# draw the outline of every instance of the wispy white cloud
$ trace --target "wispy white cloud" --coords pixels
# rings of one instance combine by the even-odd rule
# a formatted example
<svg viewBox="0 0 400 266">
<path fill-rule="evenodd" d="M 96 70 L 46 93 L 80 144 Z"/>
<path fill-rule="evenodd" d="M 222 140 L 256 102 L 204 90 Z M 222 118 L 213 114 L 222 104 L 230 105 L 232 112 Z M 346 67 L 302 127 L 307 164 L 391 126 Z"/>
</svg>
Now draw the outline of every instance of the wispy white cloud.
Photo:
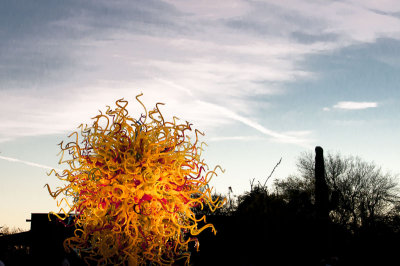
<svg viewBox="0 0 400 266">
<path fill-rule="evenodd" d="M 378 11 L 383 12 L 389 14 L 396 14 L 394 13 L 400 12 L 400 2 L 395 0 L 382 0 L 378 1 L 372 0 L 349 0 L 351 1 L 348 1 L 354 5 L 359 5 L 372 11 Z"/>
<path fill-rule="evenodd" d="M 344 102 L 339 102 L 332 107 L 337 109 L 354 110 L 360 110 L 370 108 L 374 108 L 378 107 L 378 103 L 374 102 L 360 102 L 346 101 L 342 101 Z"/>
<path fill-rule="evenodd" d="M 225 19 L 233 17 L 241 16 L 245 14 L 250 10 L 251 6 L 246 2 L 241 0 L 219 1 L 218 2 L 211 0 L 196 1 L 176 0 L 163 0 L 163 1 L 172 5 L 181 11 L 188 14 L 202 18 L 213 19 Z"/>
<path fill-rule="evenodd" d="M 11 162 L 21 163 L 26 165 L 40 168 L 44 169 L 51 170 L 53 169 L 57 171 L 61 171 L 60 169 L 44 165 L 32 162 L 22 160 L 14 158 L 4 156 L 0 156 L 0 159 L 5 160 Z"/>
<path fill-rule="evenodd" d="M 198 101 L 200 105 L 208 106 L 208 108 L 217 110 L 219 114 L 220 114 L 228 118 L 242 123 L 270 137 L 272 141 L 276 142 L 294 144 L 302 147 L 309 148 L 313 147 L 310 145 L 311 139 L 304 138 L 311 132 L 306 131 L 296 132 L 298 131 L 293 131 L 286 133 L 280 133 L 267 128 L 249 118 L 240 115 L 224 107 L 209 103 L 208 102 Z"/>
<path fill-rule="evenodd" d="M 206 140 L 209 141 L 214 142 L 225 141 L 258 141 L 263 138 L 259 137 L 261 136 L 221 136 L 217 137 L 211 137 Z"/>
<path fill-rule="evenodd" d="M 317 1 L 299 1 L 295 0 L 285 1 L 262 0 L 258 2 L 268 3 L 272 5 L 280 7 L 281 12 L 294 15 L 294 20 L 301 22 L 306 21 L 298 24 L 298 27 L 292 25 L 296 30 L 317 36 L 325 34 L 336 34 L 335 41 L 344 47 L 350 45 L 358 43 L 371 43 L 382 37 L 400 39 L 400 19 L 395 15 L 399 10 L 399 4 L 394 0 L 387 0 L 385 4 L 377 3 L 374 1 L 352 0 L 346 1 L 333 1 L 328 3 Z M 304 30 L 297 28 L 307 26 Z M 308 17 L 308 21 L 300 19 Z"/>
<path fill-rule="evenodd" d="M 229 123 L 241 122 L 275 139 L 296 142 L 298 138 L 272 131 L 249 119 L 256 111 L 254 100 L 255 96 L 263 96 L 263 104 L 267 105 L 270 98 L 264 97 L 288 93 L 285 84 L 318 77 L 317 73 L 311 72 L 304 63 L 307 56 L 329 52 L 358 43 L 374 41 L 378 38 L 399 38 L 400 21 L 391 11 L 399 10 L 399 5 L 394 1 L 385 0 L 385 8 L 370 1 L 311 2 L 307 1 L 248 1 L 236 0 L 214 4 L 209 1 L 167 1 L 161 2 L 145 1 L 140 5 L 126 0 L 111 4 L 107 1 L 97 1 L 94 7 L 90 2 L 83 6 L 71 6 L 66 2 L 57 8 L 54 17 L 51 12 L 24 20 L 20 17 L 9 17 L 10 23 L 25 23 L 20 28 L 35 29 L 20 32 L 1 26 L 4 53 L 7 57 L 0 67 L 0 97 L 3 101 L 0 107 L 0 141 L 22 136 L 62 133 L 73 130 L 82 122 L 91 122 L 85 118 L 95 115 L 96 111 L 122 97 L 132 100 L 136 94 L 143 92 L 151 105 L 158 101 L 167 103 L 166 111 L 195 122 L 205 130 Z M 233 113 L 207 110 L 198 100 L 228 107 Z"/>
</svg>

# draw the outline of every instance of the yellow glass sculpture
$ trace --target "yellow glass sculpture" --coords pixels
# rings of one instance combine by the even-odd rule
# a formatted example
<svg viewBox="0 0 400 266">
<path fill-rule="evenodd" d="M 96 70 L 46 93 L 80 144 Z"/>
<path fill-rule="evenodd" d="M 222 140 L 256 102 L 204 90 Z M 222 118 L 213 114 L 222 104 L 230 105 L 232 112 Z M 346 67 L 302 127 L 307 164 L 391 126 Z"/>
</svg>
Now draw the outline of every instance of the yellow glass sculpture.
<svg viewBox="0 0 400 266">
<path fill-rule="evenodd" d="M 190 261 L 189 243 L 194 242 L 195 248 L 199 246 L 198 240 L 195 236 L 205 229 L 210 227 L 216 233 L 214 226 L 206 223 L 206 216 L 196 217 L 192 208 L 206 204 L 212 211 L 223 206 L 224 201 L 218 199 L 213 201 L 208 183 L 215 174 L 218 166 L 212 171 L 208 171 L 208 167 L 200 157 L 202 149 L 198 137 L 203 134 L 195 129 L 192 143 L 188 133 L 193 132 L 190 123 L 181 124 L 175 116 L 172 122 L 165 122 L 157 103 L 155 109 L 148 112 L 139 98 L 142 94 L 135 97 L 146 113 L 137 120 L 128 116 L 127 106 L 128 102 L 122 99 L 117 101 L 114 111 L 109 106 L 107 111 L 96 116 L 91 127 L 80 125 L 81 139 L 76 131 L 69 136 L 75 139 L 65 145 L 61 142 L 61 154 L 60 164 L 67 163 L 69 168 L 60 174 L 53 170 L 48 174 L 54 173 L 60 179 L 66 181 L 65 185 L 52 192 L 47 184 L 50 195 L 55 199 L 60 194 L 64 195 L 61 201 L 67 202 L 70 210 L 60 209 L 65 213 L 65 217 L 52 213 L 64 222 L 69 221 L 76 226 L 75 236 L 65 240 L 64 247 L 69 253 L 71 248 L 88 262 L 93 261 L 100 265 L 144 265 L 150 263 L 157 265 L 169 265 L 184 258 L 186 266 Z M 72 158 L 64 159 L 64 153 L 69 153 Z M 205 222 L 199 229 L 199 221 Z"/>
</svg>

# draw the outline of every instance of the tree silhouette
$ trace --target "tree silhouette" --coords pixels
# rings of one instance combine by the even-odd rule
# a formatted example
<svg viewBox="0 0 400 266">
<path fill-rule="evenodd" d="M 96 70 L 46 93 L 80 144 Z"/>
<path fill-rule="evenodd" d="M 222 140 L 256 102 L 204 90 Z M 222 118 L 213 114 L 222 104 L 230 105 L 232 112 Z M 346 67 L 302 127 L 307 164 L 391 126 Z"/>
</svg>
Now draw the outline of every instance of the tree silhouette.
<svg viewBox="0 0 400 266">
<path fill-rule="evenodd" d="M 328 154 L 325 158 L 326 181 L 330 192 L 330 217 L 334 222 L 342 225 L 355 232 L 361 228 L 365 228 L 372 227 L 377 220 L 393 212 L 400 198 L 398 192 L 398 184 L 395 179 L 396 176 L 389 173 L 384 173 L 381 168 L 372 162 L 366 162 L 358 157 L 349 156 L 345 157 L 338 154 Z M 314 184 L 315 180 L 313 179 L 315 162 L 312 153 L 304 153 L 298 158 L 297 167 L 299 172 L 299 176 L 291 176 L 284 180 L 275 180 L 275 185 L 277 192 L 287 198 L 291 198 L 293 193 L 302 193 L 307 194 L 313 203 L 315 199 Z"/>
<path fill-rule="evenodd" d="M 6 225 L 2 226 L 0 226 L 0 236 L 5 235 L 15 234 L 18 233 L 26 231 L 27 230 L 21 229 L 23 228 L 18 228 L 12 227 L 12 228 Z"/>
<path fill-rule="evenodd" d="M 358 157 L 327 153 L 324 159 L 325 175 L 329 195 L 328 206 L 329 213 L 328 236 L 324 242 L 324 237 L 316 235 L 321 244 L 331 244 L 330 254 L 340 257 L 342 261 L 341 265 L 387 265 L 392 261 L 397 260 L 395 248 L 400 240 L 400 207 L 399 186 L 395 175 L 385 172 L 373 162 L 367 162 Z M 315 159 L 311 152 L 301 153 L 297 161 L 298 173 L 282 180 L 275 180 L 274 184 L 275 194 L 297 208 L 292 210 L 312 219 L 313 215 L 317 219 L 317 212 L 315 186 Z"/>
</svg>

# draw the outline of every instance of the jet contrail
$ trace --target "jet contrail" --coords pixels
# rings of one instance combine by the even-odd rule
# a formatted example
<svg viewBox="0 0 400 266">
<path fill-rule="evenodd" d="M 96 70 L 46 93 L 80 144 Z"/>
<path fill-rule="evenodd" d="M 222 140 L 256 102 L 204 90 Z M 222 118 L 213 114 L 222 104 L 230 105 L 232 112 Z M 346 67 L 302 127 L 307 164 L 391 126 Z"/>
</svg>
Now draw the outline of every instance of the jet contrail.
<svg viewBox="0 0 400 266">
<path fill-rule="evenodd" d="M 40 164 L 35 163 L 22 160 L 14 158 L 2 156 L 0 156 L 0 159 L 6 160 L 6 161 L 22 163 L 31 166 L 38 167 L 44 169 L 52 170 L 53 169 L 57 171 L 61 171 L 61 169 L 59 169 L 52 167 Z"/>
<path fill-rule="evenodd" d="M 204 105 L 207 105 L 220 111 L 220 113 L 231 119 L 238 121 L 246 125 L 255 129 L 260 132 L 273 138 L 273 139 L 283 143 L 288 143 L 293 144 L 310 149 L 313 147 L 306 143 L 305 143 L 303 139 L 299 139 L 298 137 L 280 133 L 269 129 L 248 118 L 241 116 L 230 110 L 221 106 L 216 105 L 211 103 L 198 100 L 197 102 Z"/>
</svg>

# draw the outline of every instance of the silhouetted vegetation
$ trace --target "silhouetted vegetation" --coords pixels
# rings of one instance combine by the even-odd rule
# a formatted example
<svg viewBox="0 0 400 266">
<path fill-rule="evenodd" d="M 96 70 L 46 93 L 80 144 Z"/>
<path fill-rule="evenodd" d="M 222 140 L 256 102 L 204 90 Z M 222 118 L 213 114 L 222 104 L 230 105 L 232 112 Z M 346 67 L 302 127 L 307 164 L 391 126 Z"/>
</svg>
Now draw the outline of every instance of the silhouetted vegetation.
<svg viewBox="0 0 400 266">
<path fill-rule="evenodd" d="M 192 265 L 360 265 L 386 265 L 399 261 L 398 248 L 400 244 L 400 201 L 396 176 L 385 172 L 374 163 L 366 162 L 357 157 L 345 157 L 339 154 L 327 154 L 324 161 L 328 200 L 329 221 L 327 227 L 327 235 L 322 237 L 319 229 L 320 223 L 316 209 L 315 180 L 315 160 L 312 153 L 302 153 L 298 159 L 297 164 L 298 173 L 283 179 L 275 179 L 272 186 L 268 187 L 266 182 L 271 176 L 273 172 L 266 179 L 258 181 L 252 179 L 249 184 L 250 190 L 240 195 L 235 195 L 231 187 L 227 188 L 227 194 L 214 194 L 213 199 L 226 198 L 225 206 L 213 213 L 208 205 L 194 207 L 197 216 L 207 215 L 207 222 L 213 223 L 218 231 L 215 237 L 208 229 L 199 235 L 200 249 L 198 254 L 192 246 Z M 322 246 L 326 246 L 327 254 L 320 254 Z"/>
<path fill-rule="evenodd" d="M 21 228 L 18 228 L 14 227 L 10 228 L 9 226 L 5 225 L 1 226 L 0 227 L 0 236 L 14 234 L 22 232 L 26 231 Z"/>
<path fill-rule="evenodd" d="M 280 180 L 276 179 L 272 187 L 267 187 L 265 182 L 250 182 L 250 190 L 237 197 L 236 201 L 230 202 L 226 210 L 229 210 L 224 217 L 215 217 L 214 222 L 217 229 L 222 229 L 216 241 L 211 236 L 202 242 L 207 248 L 208 255 L 202 254 L 207 258 L 220 254 L 234 254 L 233 257 L 219 256 L 220 261 L 215 261 L 215 265 L 227 263 L 232 265 L 387 265 L 393 261 L 399 261 L 397 249 L 400 243 L 400 209 L 397 178 L 389 173 L 384 173 L 380 167 L 356 157 L 345 157 L 338 154 L 328 154 L 325 158 L 325 177 L 329 199 L 328 205 L 329 218 L 326 238 L 320 239 L 316 209 L 315 186 L 315 160 L 312 153 L 302 153 L 297 162 L 298 174 Z M 318 254 L 321 246 L 328 246 L 328 255 Z M 196 262 L 200 265 L 207 262 L 199 256 Z"/>
<path fill-rule="evenodd" d="M 364 161 L 357 157 L 344 157 L 338 154 L 327 154 L 325 161 L 326 179 L 330 195 L 330 217 L 333 222 L 339 224 L 354 233 L 356 233 L 361 230 L 368 230 L 372 228 L 379 222 L 388 218 L 397 212 L 400 198 L 398 192 L 398 184 L 396 181 L 396 176 L 383 172 L 381 168 L 372 163 Z M 299 172 L 299 176 L 292 176 L 284 180 L 276 180 L 275 185 L 278 193 L 285 196 L 286 198 L 290 198 L 296 193 L 300 193 L 308 197 L 314 203 L 314 170 L 315 164 L 314 159 L 311 153 L 304 153 L 299 157 L 297 165 Z"/>
</svg>

